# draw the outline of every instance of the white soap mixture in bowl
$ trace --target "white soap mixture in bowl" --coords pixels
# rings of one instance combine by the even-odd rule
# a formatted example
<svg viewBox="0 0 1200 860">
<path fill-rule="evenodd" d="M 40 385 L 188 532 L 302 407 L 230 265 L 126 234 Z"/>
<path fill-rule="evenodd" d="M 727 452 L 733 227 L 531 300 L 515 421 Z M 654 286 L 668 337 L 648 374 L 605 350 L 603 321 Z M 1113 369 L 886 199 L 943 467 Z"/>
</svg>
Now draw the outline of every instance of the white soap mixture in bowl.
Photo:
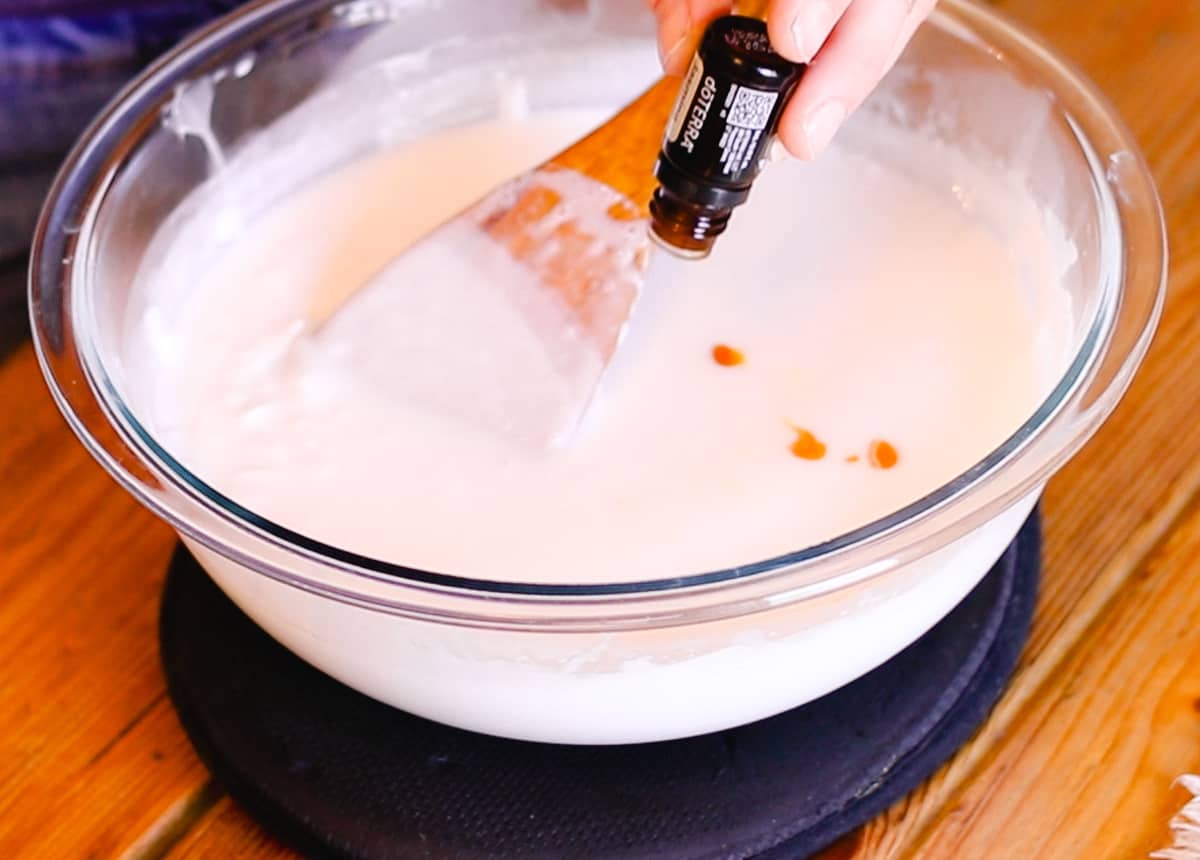
<svg viewBox="0 0 1200 860">
<path fill-rule="evenodd" d="M 880 664 L 941 619 L 985 574 L 1031 511 L 1043 483 L 1110 411 L 1146 347 L 1161 291 L 1161 222 L 1141 161 L 1092 91 L 987 13 L 957 4 L 936 16 L 877 95 L 819 162 L 771 165 L 707 262 L 654 258 L 625 340 L 577 433 L 553 446 L 528 446 L 405 398 L 360 371 L 364 349 L 404 367 L 406 344 L 427 336 L 432 324 L 367 314 L 318 338 L 304 324 L 313 306 L 333 307 L 415 239 L 486 192 L 576 140 L 652 82 L 658 70 L 644 19 L 529 3 L 484 14 L 469 33 L 446 33 L 448 10 L 392 9 L 396 23 L 352 15 L 343 3 L 317 39 L 303 27 L 323 4 L 282 2 L 240 15 L 148 75 L 106 122 L 158 114 L 136 145 L 117 150 L 104 119 L 72 167 L 79 176 L 117 158 L 106 187 L 54 205 L 90 207 L 84 240 L 92 264 L 68 304 L 75 334 L 89 332 L 73 367 L 88 376 L 119 439 L 96 442 L 95 416 L 74 422 L 113 473 L 171 523 L 221 587 L 264 628 L 299 655 L 355 688 L 414 713 L 479 731 L 550 742 L 617 743 L 683 736 L 740 724 L 816 698 Z M 436 273 L 411 286 L 450 309 L 444 324 L 499 328 L 505 308 L 447 299 L 461 287 Z M 52 386 L 68 369 L 35 282 L 35 319 Z M 1127 257 L 1132 234 L 1144 235 L 1142 260 Z M 87 414 L 62 388 L 55 388 L 70 415 Z"/>
<path fill-rule="evenodd" d="M 305 313 L 325 293 L 366 279 L 439 218 L 553 154 L 605 118 L 605 112 L 563 110 L 470 124 L 351 162 L 296 188 L 225 241 L 207 235 L 237 214 L 240 198 L 218 195 L 162 235 L 164 261 L 139 272 L 147 305 L 134 314 L 124 352 L 133 406 L 165 448 L 214 489 L 270 520 L 324 542 L 398 564 L 481 579 L 536 582 L 638 582 L 752 564 L 836 537 L 915 501 L 961 474 L 1012 435 L 1048 396 L 1069 365 L 1074 330 L 1062 274 L 1074 255 L 1018 185 L 1007 186 L 964 161 L 952 175 L 981 202 L 965 201 L 945 180 L 944 154 L 920 138 L 864 117 L 819 164 L 779 164 L 764 177 L 711 258 L 700 263 L 655 259 L 630 332 L 581 429 L 563 445 L 534 449 L 397 395 L 340 354 L 370 350 L 399 365 L 427 320 L 393 320 L 381 331 L 370 314 L 359 314 L 331 340 L 304 332 Z M 466 301 L 449 309 L 466 317 L 479 309 Z M 447 280 L 410 288 L 453 291 Z M 873 154 L 871 144 L 883 138 L 892 152 Z M 196 260 L 196 246 L 220 249 Z"/>
</svg>

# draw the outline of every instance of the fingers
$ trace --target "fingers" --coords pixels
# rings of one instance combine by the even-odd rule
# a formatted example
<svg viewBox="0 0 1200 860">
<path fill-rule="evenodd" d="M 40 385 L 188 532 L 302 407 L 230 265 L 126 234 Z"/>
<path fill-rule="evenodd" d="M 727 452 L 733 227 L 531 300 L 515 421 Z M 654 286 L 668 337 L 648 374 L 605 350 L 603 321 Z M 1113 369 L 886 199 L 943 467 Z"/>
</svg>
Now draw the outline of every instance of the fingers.
<svg viewBox="0 0 1200 860">
<path fill-rule="evenodd" d="M 780 138 L 791 154 L 810 160 L 825 149 L 848 115 L 856 109 L 880 81 L 932 4 L 922 0 L 913 5 L 907 0 L 853 0 L 815 57 L 784 112 L 779 131 Z M 801 6 L 814 0 L 799 0 Z"/>
<path fill-rule="evenodd" d="M 776 0 L 771 5 L 767 16 L 769 36 L 773 47 L 786 58 L 795 62 L 810 63 L 818 53 L 849 6 L 852 0 Z"/>
<path fill-rule="evenodd" d="M 801 158 L 813 159 L 825 149 L 847 117 L 860 105 L 896 61 L 914 32 L 934 7 L 936 0 L 770 0 L 767 17 L 769 34 L 774 47 L 787 58 L 810 66 L 785 110 L 778 136 L 788 151 Z M 708 22 L 732 10 L 732 0 L 645 0 L 659 21 L 659 51 L 667 74 L 683 75 Z"/>
<path fill-rule="evenodd" d="M 884 74 L 886 75 L 896 63 L 913 37 L 916 31 L 937 5 L 937 0 L 910 0 L 913 7 L 909 14 L 900 34 L 885 65 Z"/>
<path fill-rule="evenodd" d="M 731 0 L 647 0 L 647 4 L 658 18 L 658 46 L 664 69 L 668 74 L 677 75 L 684 74 L 706 26 L 714 19 L 731 11 L 732 5 Z"/>
</svg>

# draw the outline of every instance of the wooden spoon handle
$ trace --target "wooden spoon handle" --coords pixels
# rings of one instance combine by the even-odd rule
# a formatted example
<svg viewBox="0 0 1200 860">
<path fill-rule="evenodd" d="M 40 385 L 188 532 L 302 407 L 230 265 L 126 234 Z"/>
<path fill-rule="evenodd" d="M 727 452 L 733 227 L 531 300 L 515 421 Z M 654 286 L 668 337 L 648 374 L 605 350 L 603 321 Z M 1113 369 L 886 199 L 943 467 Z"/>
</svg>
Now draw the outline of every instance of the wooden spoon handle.
<svg viewBox="0 0 1200 860">
<path fill-rule="evenodd" d="M 770 0 L 734 0 L 733 9 L 735 14 L 761 19 L 765 19 L 767 10 Z"/>
<path fill-rule="evenodd" d="M 681 83 L 679 78 L 665 76 L 608 122 L 552 159 L 550 165 L 572 169 L 612 188 L 630 200 L 641 217 L 647 216 L 649 200 L 657 185 L 652 169 L 662 145 L 663 135 Z"/>
</svg>

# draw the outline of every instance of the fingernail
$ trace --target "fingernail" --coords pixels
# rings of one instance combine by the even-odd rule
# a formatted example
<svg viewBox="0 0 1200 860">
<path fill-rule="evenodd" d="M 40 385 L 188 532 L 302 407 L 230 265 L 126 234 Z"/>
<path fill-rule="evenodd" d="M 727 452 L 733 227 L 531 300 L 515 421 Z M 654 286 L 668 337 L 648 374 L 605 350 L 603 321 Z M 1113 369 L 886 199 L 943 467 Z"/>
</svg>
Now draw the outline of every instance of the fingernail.
<svg viewBox="0 0 1200 860">
<path fill-rule="evenodd" d="M 803 62 L 810 62 L 820 49 L 833 28 L 834 16 L 832 5 L 826 0 L 814 0 L 805 5 L 792 22 L 791 30 L 796 53 Z"/>
<path fill-rule="evenodd" d="M 808 113 L 803 123 L 803 127 L 809 158 L 816 158 L 828 145 L 847 115 L 843 105 L 836 101 L 827 101 L 820 104 Z"/>
<path fill-rule="evenodd" d="M 893 68 L 896 64 L 908 45 L 908 37 L 912 34 L 903 30 L 897 34 L 894 44 L 890 51 L 886 62 L 883 68 L 885 74 Z"/>
<path fill-rule="evenodd" d="M 660 58 L 664 69 L 670 70 L 678 56 L 687 46 L 689 41 L 687 32 L 674 43 L 668 52 Z"/>
</svg>

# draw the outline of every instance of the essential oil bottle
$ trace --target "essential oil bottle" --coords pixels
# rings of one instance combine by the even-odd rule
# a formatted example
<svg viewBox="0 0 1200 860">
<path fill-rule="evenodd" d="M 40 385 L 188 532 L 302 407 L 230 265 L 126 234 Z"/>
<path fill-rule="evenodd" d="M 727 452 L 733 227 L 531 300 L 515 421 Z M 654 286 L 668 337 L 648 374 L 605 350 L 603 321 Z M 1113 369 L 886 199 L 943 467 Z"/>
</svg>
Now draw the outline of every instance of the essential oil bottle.
<svg viewBox="0 0 1200 860">
<path fill-rule="evenodd" d="M 650 202 L 651 237 L 673 254 L 694 260 L 708 256 L 718 236 L 725 230 L 733 209 L 746 201 L 774 136 L 782 111 L 806 67 L 786 60 L 772 49 L 764 20 L 739 16 L 727 16 L 716 20 L 706 31 L 683 82 L 654 171 L 659 185 Z"/>
</svg>

